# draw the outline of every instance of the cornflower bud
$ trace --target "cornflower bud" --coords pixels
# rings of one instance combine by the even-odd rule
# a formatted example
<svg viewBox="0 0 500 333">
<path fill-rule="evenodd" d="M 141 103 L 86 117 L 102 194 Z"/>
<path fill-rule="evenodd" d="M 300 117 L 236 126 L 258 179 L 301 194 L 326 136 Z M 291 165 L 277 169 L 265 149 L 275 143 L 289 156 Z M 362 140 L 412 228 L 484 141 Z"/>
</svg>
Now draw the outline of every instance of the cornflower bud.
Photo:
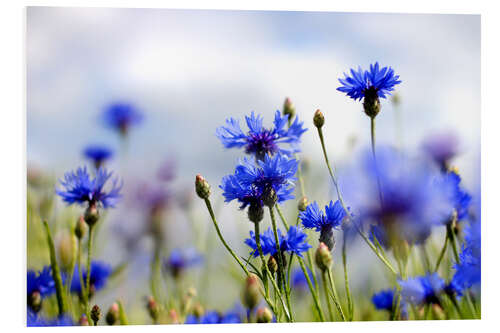
<svg viewBox="0 0 500 333">
<path fill-rule="evenodd" d="M 318 109 L 317 109 L 314 115 L 313 120 L 314 125 L 319 129 L 319 128 L 323 127 L 325 120 L 323 113 Z"/>
<path fill-rule="evenodd" d="M 78 239 L 82 239 L 85 235 L 87 230 L 87 227 L 83 215 L 81 215 L 78 220 L 75 227 L 74 231 L 75 235 Z"/>
<path fill-rule="evenodd" d="M 307 207 L 308 203 L 308 200 L 305 196 L 298 200 L 298 206 L 297 206 L 299 211 L 305 211 Z"/>
<path fill-rule="evenodd" d="M 290 122 L 295 115 L 296 113 L 296 110 L 293 104 L 290 99 L 290 98 L 287 97 L 285 100 L 283 108 L 283 113 L 284 115 L 288 115 L 289 117 Z"/>
<path fill-rule="evenodd" d="M 198 196 L 202 199 L 208 199 L 208 198 L 210 194 L 210 186 L 206 180 L 199 174 L 196 175 L 195 186 L 196 192 Z"/>
<path fill-rule="evenodd" d="M 113 303 L 110 307 L 106 315 L 106 318 L 105 318 L 108 325 L 114 325 L 119 319 L 119 308 L 117 303 Z"/>
<path fill-rule="evenodd" d="M 147 302 L 147 307 L 149 314 L 153 321 L 154 322 L 156 323 L 158 319 L 160 311 L 160 309 L 158 305 L 153 296 L 149 296 Z"/>
<path fill-rule="evenodd" d="M 33 291 L 28 297 L 28 304 L 35 313 L 37 313 L 40 311 L 42 304 L 42 298 L 40 292 L 36 291 Z"/>
<path fill-rule="evenodd" d="M 61 238 L 58 244 L 58 251 L 61 262 L 62 267 L 65 272 L 69 272 L 72 268 L 75 259 L 76 253 L 76 239 L 73 233 L 65 233 Z"/>
<path fill-rule="evenodd" d="M 90 203 L 86 210 L 84 215 L 84 219 L 88 226 L 90 227 L 96 224 L 99 218 L 99 212 L 96 203 Z"/>
<path fill-rule="evenodd" d="M 266 188 L 262 196 L 262 200 L 264 204 L 265 205 L 269 207 L 273 207 L 277 201 L 278 197 L 277 198 L 277 194 L 273 187 L 269 187 L 267 188 Z"/>
<path fill-rule="evenodd" d="M 79 320 L 79 325 L 82 326 L 89 326 L 89 322 L 87 316 L 84 314 L 82 314 Z"/>
<path fill-rule="evenodd" d="M 242 302 L 247 308 L 251 310 L 255 308 L 255 306 L 259 303 L 261 296 L 260 292 L 260 288 L 258 278 L 255 274 L 250 274 L 246 279 L 245 287 L 244 288 L 242 298 Z"/>
<path fill-rule="evenodd" d="M 272 274 L 276 273 L 278 269 L 278 264 L 275 258 L 271 255 L 268 260 L 267 264 L 268 268 L 271 273 Z"/>
<path fill-rule="evenodd" d="M 315 254 L 315 260 L 316 264 L 320 270 L 324 272 L 330 268 L 333 262 L 332 256 L 328 246 L 321 242 L 318 247 Z"/>
<path fill-rule="evenodd" d="M 174 309 L 170 309 L 168 313 L 168 322 L 172 324 L 180 324 L 179 317 L 176 310 Z"/>
<path fill-rule="evenodd" d="M 248 217 L 251 222 L 258 223 L 261 221 L 262 221 L 264 214 L 264 208 L 257 204 L 251 204 L 248 209 Z"/>
<path fill-rule="evenodd" d="M 91 310 L 90 316 L 91 314 L 91 319 L 93 320 L 94 324 L 94 326 L 97 326 L 99 319 L 100 321 L 101 315 L 101 310 L 99 306 L 98 305 L 94 305 Z"/>
<path fill-rule="evenodd" d="M 260 307 L 262 308 L 258 308 L 256 314 L 256 318 L 258 323 L 268 323 L 272 322 L 273 316 L 270 310 L 266 307 Z"/>
</svg>

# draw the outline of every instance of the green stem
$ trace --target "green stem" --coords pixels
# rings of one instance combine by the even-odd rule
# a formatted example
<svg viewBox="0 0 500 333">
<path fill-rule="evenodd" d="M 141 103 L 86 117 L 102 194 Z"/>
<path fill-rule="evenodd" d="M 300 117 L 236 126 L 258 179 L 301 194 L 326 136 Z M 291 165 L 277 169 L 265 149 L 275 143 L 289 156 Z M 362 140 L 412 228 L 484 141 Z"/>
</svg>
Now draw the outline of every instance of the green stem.
<svg viewBox="0 0 500 333">
<path fill-rule="evenodd" d="M 310 292 L 311 292 L 316 310 L 321 321 L 324 322 L 325 320 L 324 316 L 319 299 L 319 298 L 314 286 L 318 286 L 317 285 L 316 279 L 313 272 L 313 276 L 315 285 L 313 286 L 306 267 L 302 258 L 301 257 L 297 257 L 300 266 L 302 270 L 308 284 Z M 309 250 L 308 253 L 310 253 Z"/>
<path fill-rule="evenodd" d="M 66 304 L 64 294 L 64 290 L 61 276 L 59 267 L 57 261 L 56 253 L 54 244 L 47 221 L 43 221 L 46 232 L 49 251 L 52 271 L 56 289 L 56 293 L 58 306 L 59 310 L 59 315 L 63 315 L 66 311 Z"/>
<path fill-rule="evenodd" d="M 327 272 L 326 270 L 322 272 L 323 285 L 324 289 L 324 295 L 326 300 L 330 318 L 331 321 L 335 321 L 335 318 L 333 312 L 333 307 L 331 303 L 330 293 L 328 289 L 328 283 Z"/>
<path fill-rule="evenodd" d="M 83 272 L 81 262 L 81 255 L 82 243 L 81 239 L 78 239 L 77 256 L 77 263 L 79 279 L 80 284 L 81 288 L 80 287 L 81 293 L 81 297 L 83 298 L 83 302 L 85 307 L 84 311 L 86 314 L 87 318 L 90 318 L 90 314 L 86 306 L 88 302 L 87 299 L 87 294 L 84 290 L 85 283 L 83 277 Z"/>
<path fill-rule="evenodd" d="M 87 294 L 86 301 L 86 306 L 87 312 L 89 308 L 90 294 L 90 285 L 91 267 L 92 247 L 92 240 L 94 225 L 90 224 L 89 227 L 88 232 L 89 230 L 88 239 L 88 247 L 87 252 L 88 250 L 86 275 L 86 296 Z"/>
<path fill-rule="evenodd" d="M 237 262 L 243 270 L 248 277 L 249 273 L 249 272 L 238 257 L 226 242 L 221 233 L 216 219 L 209 199 L 207 198 L 208 199 L 204 199 L 206 205 L 217 233 L 219 237 L 219 238 L 228 251 L 233 257 Z"/>
<path fill-rule="evenodd" d="M 260 236 L 260 222 L 256 222 L 258 223 L 254 223 L 254 228 L 256 243 L 260 258 L 261 258 L 262 266 L 262 270 L 263 280 L 265 292 L 266 297 L 269 297 L 269 289 L 267 281 L 267 279 L 268 275 L 272 280 L 274 278 L 270 273 L 267 266 L 263 253 L 261 245 Z"/>
<path fill-rule="evenodd" d="M 449 237 L 448 234 L 448 230 L 446 233 L 445 240 L 444 244 L 436 263 L 434 270 L 434 272 L 437 272 L 446 252 L 448 244 Z"/>
<path fill-rule="evenodd" d="M 455 234 L 452 228 L 452 224 L 448 223 L 450 224 L 447 224 L 447 232 L 452 248 L 454 257 L 457 264 L 461 263 L 460 262 L 460 260 L 457 247 Z"/>
<path fill-rule="evenodd" d="M 289 228 L 289 226 L 284 216 L 282 211 L 281 210 L 280 206 L 278 204 L 274 205 L 276 206 L 276 210 L 277 210 L 281 220 L 282 220 L 282 222 L 286 230 L 287 232 Z"/>
<path fill-rule="evenodd" d="M 118 300 L 117 302 L 119 309 L 119 316 L 120 324 L 123 325 L 128 325 L 129 323 L 123 306 L 121 301 Z"/>
<path fill-rule="evenodd" d="M 330 285 L 332 292 L 333 292 L 332 297 L 336 307 L 343 321 L 346 321 L 345 315 L 339 302 L 339 298 L 337 292 L 334 282 L 331 268 L 329 268 L 327 272 L 329 277 Z"/>
<path fill-rule="evenodd" d="M 311 250 L 308 250 L 307 255 L 308 262 L 310 270 L 312 274 L 314 283 L 316 297 L 319 298 L 319 287 L 318 280 L 316 276 L 316 271 L 313 262 L 312 254 Z"/>
<path fill-rule="evenodd" d="M 348 309 L 349 321 L 352 321 L 354 316 L 354 308 L 352 298 L 352 296 L 350 292 L 348 275 L 347 266 L 347 252 L 346 235 L 344 231 L 343 236 L 342 257 L 344 273 L 345 288 L 347 300 L 348 302 Z"/>
</svg>

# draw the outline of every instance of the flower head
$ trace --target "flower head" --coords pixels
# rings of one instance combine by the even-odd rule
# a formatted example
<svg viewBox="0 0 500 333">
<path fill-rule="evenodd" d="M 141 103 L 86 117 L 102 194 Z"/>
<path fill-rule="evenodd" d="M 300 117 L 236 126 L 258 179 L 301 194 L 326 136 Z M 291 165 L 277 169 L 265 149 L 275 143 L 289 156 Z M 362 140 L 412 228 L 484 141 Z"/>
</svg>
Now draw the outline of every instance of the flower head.
<svg viewBox="0 0 500 333">
<path fill-rule="evenodd" d="M 280 250 L 283 252 L 293 253 L 301 257 L 303 252 L 307 251 L 311 247 L 307 242 L 307 234 L 304 233 L 302 229 L 294 226 L 291 226 L 284 237 L 280 229 L 277 230 L 280 243 Z M 262 250 L 264 255 L 270 254 L 274 256 L 276 253 L 276 243 L 274 234 L 270 226 L 264 233 L 260 235 L 260 241 Z M 251 253 L 255 257 L 259 256 L 257 245 L 254 232 L 250 230 L 250 238 L 245 239 L 245 243 L 252 249 Z"/>
<path fill-rule="evenodd" d="M 342 85 L 336 89 L 347 94 L 347 95 L 355 100 L 360 100 L 366 96 L 366 95 L 373 94 L 381 98 L 386 98 L 386 95 L 390 95 L 390 92 L 394 90 L 394 86 L 402 82 L 399 79 L 399 75 L 394 75 L 394 70 L 390 67 L 384 67 L 380 69 L 378 62 L 370 65 L 370 70 L 363 70 L 359 66 L 357 71 L 353 69 L 350 70 L 351 76 L 345 73 L 344 74 L 344 79 L 339 78 L 339 81 Z"/>
<path fill-rule="evenodd" d="M 29 310 L 28 309 L 27 316 L 27 327 L 39 327 L 62 326 L 75 326 L 76 324 L 70 316 L 66 314 L 65 315 L 52 318 L 46 318 L 39 315 Z"/>
<path fill-rule="evenodd" d="M 390 312 L 394 312 L 395 305 L 397 304 L 397 295 L 394 289 L 385 289 L 387 290 L 382 290 L 372 296 L 372 302 L 377 310 L 386 310 Z M 408 315 L 407 310 L 407 306 L 403 299 L 400 303 L 401 318 L 407 318 Z"/>
<path fill-rule="evenodd" d="M 277 202 L 280 203 L 293 198 L 294 181 L 297 179 L 294 176 L 297 170 L 298 164 L 297 160 L 288 158 L 287 156 L 280 154 L 276 154 L 273 156 L 266 155 L 263 161 L 257 161 L 257 165 L 251 161 L 245 158 L 239 162 L 233 175 L 225 176 L 222 180 L 220 187 L 223 191 L 225 202 L 230 202 L 236 200 L 241 204 L 240 208 L 243 209 L 250 205 L 254 205 L 262 208 L 264 204 L 264 195 L 273 189 L 277 197 Z"/>
<path fill-rule="evenodd" d="M 165 260 L 164 264 L 166 269 L 171 272 L 173 276 L 177 276 L 187 268 L 195 266 L 200 264 L 203 262 L 203 258 L 201 254 L 197 252 L 194 248 L 189 248 L 183 250 L 179 249 L 175 249 L 171 251 L 170 256 Z"/>
<path fill-rule="evenodd" d="M 90 284 L 92 293 L 97 291 L 105 287 L 108 279 L 112 273 L 112 269 L 110 265 L 104 262 L 95 260 L 91 262 L 90 271 Z M 80 281 L 80 277 L 79 268 L 75 266 L 75 270 L 73 274 L 73 278 L 71 282 L 71 292 L 76 293 L 80 295 L 82 291 Z M 87 278 L 87 273 L 86 269 L 82 268 L 82 273 L 84 284 Z"/>
<path fill-rule="evenodd" d="M 89 145 L 84 149 L 83 153 L 85 157 L 93 161 L 93 162 L 97 169 L 101 166 L 103 162 L 112 157 L 113 153 L 113 151 L 107 147 L 103 145 Z"/>
<path fill-rule="evenodd" d="M 453 211 L 453 205 L 443 186 L 436 186 L 436 180 L 442 175 L 437 169 L 424 160 L 412 158 L 387 147 L 379 147 L 376 163 L 371 152 L 367 151 L 363 154 L 360 161 L 341 178 L 341 183 L 346 199 L 350 204 L 359 220 L 369 225 L 373 224 L 381 228 L 377 237 L 383 234 L 389 248 L 395 240 L 405 240 L 409 243 L 423 243 L 430 234 L 432 226 L 441 224 L 443 220 L 449 217 Z"/>
<path fill-rule="evenodd" d="M 250 116 L 246 116 L 246 121 L 249 131 L 245 134 L 240 127 L 238 119 L 230 118 L 226 120 L 226 125 L 217 128 L 216 134 L 226 148 L 240 148 L 244 147 L 247 154 L 255 155 L 257 158 L 262 159 L 268 154 L 272 155 L 278 152 L 288 155 L 299 150 L 298 146 L 301 136 L 307 129 L 302 128 L 303 123 L 299 123 L 298 116 L 288 129 L 284 128 L 288 122 L 289 115 L 282 115 L 279 111 L 275 111 L 274 128 L 268 129 L 263 126 L 263 118 L 258 115 L 256 116 L 253 111 Z M 285 143 L 292 147 L 288 150 L 281 147 Z"/>
<path fill-rule="evenodd" d="M 104 110 L 103 115 L 103 119 L 106 125 L 111 128 L 119 131 L 122 135 L 126 135 L 130 126 L 138 124 L 142 122 L 143 118 L 143 114 L 131 104 L 123 103 L 115 103 L 110 105 Z"/>
<path fill-rule="evenodd" d="M 50 266 L 45 266 L 42 270 L 37 273 L 32 270 L 28 270 L 27 275 L 27 292 L 28 296 L 36 292 L 40 293 L 42 297 L 50 295 L 55 292 L 55 283 L 52 276 L 52 270 Z"/>
<path fill-rule="evenodd" d="M 444 194 L 452 204 L 455 211 L 457 215 L 457 221 L 460 221 L 468 217 L 468 210 L 471 202 L 471 198 L 470 194 L 463 189 L 461 185 L 461 177 L 454 170 L 448 171 L 441 177 L 436 181 L 436 185 L 441 187 Z"/>
<path fill-rule="evenodd" d="M 321 211 L 316 201 L 312 203 L 313 204 L 308 205 L 305 211 L 300 213 L 300 218 L 304 227 L 304 228 L 313 229 L 318 232 L 325 228 L 331 228 L 336 229 L 341 226 L 341 224 L 346 214 L 339 200 L 335 201 L 337 202 L 330 201 L 329 205 L 325 206 L 325 213 Z"/>
<path fill-rule="evenodd" d="M 445 282 L 437 273 L 427 274 L 427 275 L 398 281 L 402 289 L 401 294 L 404 300 L 409 303 L 416 305 L 427 304 L 439 304 L 439 296 L 445 287 Z"/>
<path fill-rule="evenodd" d="M 65 188 L 62 190 L 56 190 L 56 192 L 66 203 L 71 204 L 75 203 L 80 204 L 88 203 L 91 204 L 101 203 L 104 208 L 113 207 L 121 196 L 120 191 L 124 183 L 118 184 L 118 178 L 113 178 L 111 189 L 105 192 L 104 187 L 106 183 L 112 176 L 112 172 L 108 172 L 105 168 L 100 168 L 96 171 L 96 175 L 93 179 L 88 172 L 86 167 L 79 167 L 75 172 L 73 171 L 65 173 L 64 180 L 60 180 L 61 185 Z"/>
</svg>

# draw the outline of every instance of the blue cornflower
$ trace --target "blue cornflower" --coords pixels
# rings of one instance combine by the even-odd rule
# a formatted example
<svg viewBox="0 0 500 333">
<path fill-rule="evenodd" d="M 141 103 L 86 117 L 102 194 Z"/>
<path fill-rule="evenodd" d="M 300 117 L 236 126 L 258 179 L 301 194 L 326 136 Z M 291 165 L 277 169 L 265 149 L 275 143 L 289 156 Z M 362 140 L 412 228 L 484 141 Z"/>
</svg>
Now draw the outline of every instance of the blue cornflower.
<svg viewBox="0 0 500 333">
<path fill-rule="evenodd" d="M 56 317 L 49 319 L 40 316 L 32 311 L 28 310 L 27 317 L 27 327 L 39 327 L 62 326 L 74 326 L 77 324 L 73 320 L 69 315 L 65 315 Z"/>
<path fill-rule="evenodd" d="M 289 115 L 282 115 L 276 110 L 273 129 L 268 129 L 263 127 L 263 118 L 258 115 L 256 117 L 253 111 L 250 116 L 245 116 L 249 132 L 245 134 L 240 127 L 238 119 L 230 118 L 226 120 L 226 125 L 217 128 L 216 134 L 226 148 L 240 148 L 245 147 L 245 153 L 254 155 L 259 159 L 263 159 L 266 154 L 272 155 L 278 152 L 289 155 L 292 153 L 300 151 L 298 146 L 301 136 L 307 129 L 302 128 L 303 122 L 299 123 L 298 116 L 288 129 L 285 128 Z M 287 150 L 280 146 L 285 143 L 289 144 L 291 149 Z"/>
<path fill-rule="evenodd" d="M 426 240 L 430 234 L 432 226 L 438 225 L 453 212 L 453 205 L 443 186 L 436 186 L 436 179 L 441 178 L 441 173 L 433 165 L 429 165 L 428 161 L 409 157 L 388 147 L 379 147 L 376 164 L 371 151 L 366 151 L 362 156 L 361 161 L 355 164 L 341 179 L 341 185 L 346 199 L 350 204 L 359 220 L 369 225 L 373 224 L 383 229 L 387 236 L 388 246 L 391 247 L 393 242 L 399 240 L 405 240 L 410 243 L 420 244 Z"/>
<path fill-rule="evenodd" d="M 452 204 L 455 211 L 457 215 L 457 221 L 460 221 L 468 217 L 468 211 L 471 201 L 471 197 L 461 186 L 461 178 L 456 172 L 452 170 L 445 173 L 442 177 L 437 180 L 437 186 L 441 186 L 444 193 Z M 450 220 L 447 219 L 443 222 L 447 222 Z"/>
<path fill-rule="evenodd" d="M 136 200 L 140 207 L 146 209 L 151 215 L 155 215 L 163 211 L 170 204 L 172 197 L 172 193 L 165 188 L 164 186 L 152 183 L 148 183 L 144 182 L 144 183 L 139 184 L 135 192 Z"/>
<path fill-rule="evenodd" d="M 392 313 L 397 303 L 397 295 L 394 289 L 386 289 L 374 294 L 372 297 L 372 302 L 377 310 L 386 310 Z M 400 302 L 400 310 L 401 318 L 408 318 L 407 305 L 402 299 Z"/>
<path fill-rule="evenodd" d="M 370 70 L 362 70 L 360 66 L 356 72 L 354 69 L 350 69 L 351 77 L 344 73 L 345 79 L 339 78 L 339 81 L 342 85 L 336 89 L 347 94 L 347 95 L 355 100 L 360 100 L 366 96 L 375 94 L 381 98 L 386 98 L 386 94 L 390 95 L 390 92 L 394 90 L 394 86 L 402 82 L 399 80 L 399 75 L 394 75 L 394 70 L 390 67 L 384 67 L 380 70 L 378 62 L 370 65 Z"/>
<path fill-rule="evenodd" d="M 107 126 L 111 128 L 119 131 L 121 135 L 126 135 L 130 126 L 140 124 L 143 119 L 143 114 L 135 107 L 131 104 L 123 103 L 116 103 L 110 105 L 104 110 L 103 114 L 103 118 L 104 122 Z"/>
<path fill-rule="evenodd" d="M 471 223 L 464 231 L 465 235 L 465 243 L 462 247 L 461 253 L 459 255 L 460 262 L 454 264 L 453 268 L 456 270 L 449 286 L 459 295 L 461 295 L 462 291 L 470 288 L 475 285 L 480 285 L 481 281 L 481 225 L 480 220 Z"/>
<path fill-rule="evenodd" d="M 266 155 L 263 161 L 258 160 L 257 165 L 253 162 L 245 158 L 240 161 L 236 168 L 234 175 L 225 176 L 222 180 L 222 184 L 219 186 L 223 191 L 226 203 L 236 199 L 241 204 L 240 209 L 245 209 L 248 205 L 256 207 L 263 207 L 266 200 L 265 196 L 272 190 L 275 191 L 277 202 L 280 203 L 293 198 L 294 182 L 296 179 L 294 176 L 297 170 L 298 164 L 297 160 L 288 158 L 287 156 L 280 154 L 276 154 L 273 156 Z"/>
<path fill-rule="evenodd" d="M 440 304 L 439 297 L 445 287 L 445 281 L 436 273 L 429 274 L 405 280 L 397 280 L 401 287 L 401 294 L 404 301 L 415 305 L 430 304 Z"/>
<path fill-rule="evenodd" d="M 112 177 L 112 172 L 108 172 L 105 168 L 99 168 L 96 172 L 96 176 L 92 179 L 86 167 L 79 167 L 75 172 L 73 171 L 65 173 L 64 180 L 60 180 L 61 185 L 64 187 L 64 190 L 56 190 L 56 192 L 66 203 L 71 204 L 76 203 L 81 204 L 88 203 L 89 205 L 101 203 L 104 208 L 113 207 L 121 196 L 120 191 L 123 184 L 118 184 L 118 178 L 113 179 L 111 188 L 108 192 L 104 190 L 104 186 L 108 180 Z"/>
<path fill-rule="evenodd" d="M 241 317 L 236 313 L 230 311 L 225 314 L 221 314 L 216 311 L 212 310 L 207 312 L 199 318 L 193 315 L 189 315 L 186 317 L 185 324 L 222 324 L 237 323 L 241 323 L 242 321 Z"/>
<path fill-rule="evenodd" d="M 95 165 L 96 169 L 99 169 L 106 160 L 112 157 L 113 153 L 113 151 L 109 148 L 103 145 L 89 145 L 84 149 L 83 153 L 85 157 L 93 161 L 94 165 Z"/>
<path fill-rule="evenodd" d="M 27 275 L 27 294 L 30 295 L 35 292 L 39 292 L 42 297 L 52 295 L 55 291 L 55 283 L 52 276 L 52 271 L 51 266 L 45 266 L 42 270 L 37 273 L 32 270 L 28 270 Z"/>
<path fill-rule="evenodd" d="M 95 260 L 91 262 L 90 272 L 90 290 L 92 295 L 97 291 L 105 287 L 110 276 L 112 272 L 112 267 L 108 264 L 104 262 Z M 81 289 L 79 268 L 75 267 L 71 284 L 70 288 L 72 292 L 81 295 L 82 287 Z M 85 287 L 86 285 L 87 273 L 86 269 L 82 268 L 82 274 Z"/>
<path fill-rule="evenodd" d="M 292 272 L 292 279 L 291 283 L 293 288 L 302 291 L 306 290 L 308 286 L 306 277 L 302 269 L 300 268 L 295 268 Z M 314 281 L 312 273 L 308 267 L 307 269 L 308 275 L 310 280 L 314 287 Z"/>
<path fill-rule="evenodd" d="M 280 243 L 280 250 L 283 252 L 293 253 L 301 257 L 302 257 L 302 252 L 306 252 L 312 246 L 307 243 L 307 234 L 300 228 L 291 225 L 285 237 L 283 236 L 280 229 L 277 230 Z M 276 243 L 274 234 L 270 226 L 264 233 L 260 235 L 260 241 L 262 250 L 264 255 L 270 254 L 274 256 L 276 253 Z M 245 244 L 252 248 L 251 254 L 255 257 L 259 256 L 254 232 L 250 230 L 250 238 L 245 239 Z"/>
<path fill-rule="evenodd" d="M 376 308 L 376 309 L 381 310 L 387 310 L 392 312 L 393 307 L 394 303 L 394 298 L 395 294 L 394 289 L 390 289 L 386 290 L 383 290 L 379 292 L 374 294 L 372 297 L 372 302 Z"/>
<path fill-rule="evenodd" d="M 325 206 L 325 214 L 320 210 L 316 201 L 306 207 L 305 211 L 300 213 L 300 218 L 304 227 L 320 232 L 320 241 L 326 244 L 329 249 L 333 249 L 334 242 L 333 237 L 333 229 L 339 229 L 346 214 L 339 200 L 335 201 L 337 202 L 330 201 L 329 205 Z"/>
<path fill-rule="evenodd" d="M 182 250 L 180 249 L 175 249 L 171 251 L 170 255 L 164 262 L 164 266 L 167 270 L 171 272 L 174 277 L 178 277 L 186 268 L 201 264 L 203 262 L 203 258 L 201 254 L 197 252 L 194 248 L 190 248 Z"/>
</svg>

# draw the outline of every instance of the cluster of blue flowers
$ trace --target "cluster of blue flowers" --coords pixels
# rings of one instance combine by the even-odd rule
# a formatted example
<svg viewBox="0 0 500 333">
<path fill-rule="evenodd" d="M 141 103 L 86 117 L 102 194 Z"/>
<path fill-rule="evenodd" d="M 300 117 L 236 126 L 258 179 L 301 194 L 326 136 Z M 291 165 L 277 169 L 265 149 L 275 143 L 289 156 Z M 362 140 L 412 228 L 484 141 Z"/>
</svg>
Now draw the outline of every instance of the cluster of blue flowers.
<svg viewBox="0 0 500 333">
<path fill-rule="evenodd" d="M 91 262 L 90 279 L 91 296 L 97 291 L 103 289 L 106 285 L 109 278 L 112 273 L 112 267 L 108 264 L 102 261 L 95 260 Z M 75 267 L 70 287 L 71 292 L 81 295 L 82 291 L 82 287 L 80 283 L 80 274 L 79 267 Z M 88 273 L 86 269 L 82 267 L 82 271 L 81 274 L 85 285 Z"/>
<path fill-rule="evenodd" d="M 302 257 L 302 253 L 307 251 L 311 247 L 307 242 L 307 235 L 299 227 L 291 226 L 284 237 L 280 229 L 277 230 L 280 244 L 280 250 L 287 253 L 292 254 L 292 253 Z M 277 251 L 276 240 L 273 232 L 270 227 L 263 233 L 260 236 L 260 241 L 262 250 L 264 255 L 275 255 Z M 245 243 L 252 249 L 251 254 L 255 257 L 259 256 L 257 245 L 254 232 L 250 230 L 250 238 L 245 239 Z"/>
<path fill-rule="evenodd" d="M 244 157 L 236 167 L 235 174 L 223 177 L 221 187 L 226 202 L 230 202 L 236 200 L 241 204 L 240 208 L 243 209 L 250 205 L 251 206 L 263 207 L 265 203 L 265 196 L 272 190 L 276 195 L 278 204 L 295 197 L 292 195 L 294 188 L 295 174 L 298 167 L 298 161 L 281 154 L 275 154 L 274 156 L 266 155 L 263 160 L 257 160 L 257 164 Z"/>
</svg>

